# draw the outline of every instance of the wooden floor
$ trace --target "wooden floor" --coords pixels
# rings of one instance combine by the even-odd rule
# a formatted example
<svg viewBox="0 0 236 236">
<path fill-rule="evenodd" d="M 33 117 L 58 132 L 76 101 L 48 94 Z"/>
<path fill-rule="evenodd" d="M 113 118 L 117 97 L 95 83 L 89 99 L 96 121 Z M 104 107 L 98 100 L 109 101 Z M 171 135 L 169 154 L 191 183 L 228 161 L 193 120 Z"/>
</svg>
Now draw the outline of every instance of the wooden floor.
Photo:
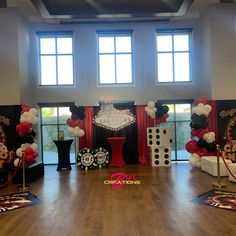
<svg viewBox="0 0 236 236">
<path fill-rule="evenodd" d="M 56 171 L 56 166 L 45 166 L 45 177 L 30 184 L 29 191 L 38 196 L 44 203 L 0 214 L 0 236 L 8 236 L 39 236 L 62 236 L 70 235 L 87 236 L 93 235 L 100 236 L 150 236 L 154 235 L 175 236 L 183 235 L 192 236 L 202 236 L 206 235 L 223 236 L 236 235 L 236 212 L 218 209 L 193 203 L 191 199 L 212 189 L 212 183 L 217 179 L 197 169 L 192 169 L 188 163 L 174 164 L 170 167 L 157 167 L 134 165 L 118 168 L 108 168 L 93 170 L 86 172 L 78 169 L 74 165 L 71 171 Z M 112 189 L 110 184 L 105 186 L 104 182 L 113 172 L 122 171 L 130 175 L 134 175 L 136 180 L 141 180 L 141 185 L 125 185 L 118 189 Z M 1 190 L 1 194 L 13 193 L 19 190 L 17 185 L 9 185 Z M 227 183 L 225 190 L 236 191 L 236 184 L 228 181 L 227 177 L 222 179 Z"/>
</svg>

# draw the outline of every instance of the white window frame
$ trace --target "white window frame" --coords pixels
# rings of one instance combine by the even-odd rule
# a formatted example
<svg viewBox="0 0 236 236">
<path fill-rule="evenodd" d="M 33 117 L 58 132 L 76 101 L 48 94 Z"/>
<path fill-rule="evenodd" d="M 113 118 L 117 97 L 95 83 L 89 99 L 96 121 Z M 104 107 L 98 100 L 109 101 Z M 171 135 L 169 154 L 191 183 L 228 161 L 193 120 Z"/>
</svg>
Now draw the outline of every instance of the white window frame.
<svg viewBox="0 0 236 236">
<path fill-rule="evenodd" d="M 97 54 L 98 70 L 97 83 L 98 87 L 115 86 L 115 87 L 126 86 L 130 86 L 134 85 L 134 68 L 133 49 L 133 31 L 131 30 L 98 30 L 97 33 Z M 114 53 L 100 53 L 99 50 L 99 37 L 107 37 L 111 36 L 114 37 L 114 41 L 116 36 L 130 36 L 131 38 L 131 52 L 129 53 L 126 52 L 122 53 L 116 52 L 116 47 Z M 114 55 L 115 57 L 115 82 L 113 83 L 101 83 L 100 80 L 100 55 L 105 55 L 107 54 Z M 117 81 L 116 66 L 117 68 L 116 61 L 116 55 L 120 55 L 121 54 L 130 54 L 131 56 L 131 77 L 132 81 L 129 83 L 118 83 Z"/>
<path fill-rule="evenodd" d="M 157 85 L 168 84 L 176 84 L 174 85 L 181 84 L 192 84 L 193 82 L 193 76 L 192 69 L 193 65 L 192 60 L 193 62 L 192 43 L 192 28 L 181 28 L 179 29 L 160 29 L 156 30 L 156 36 L 155 40 L 156 44 L 156 83 Z M 175 81 L 175 72 L 174 57 L 176 53 L 180 53 L 182 52 L 187 52 L 189 56 L 189 80 L 187 81 Z M 159 81 L 158 78 L 158 54 L 162 54 L 163 53 L 171 53 L 172 55 L 172 71 L 173 69 L 172 77 L 172 81 Z M 186 35 L 186 33 L 189 37 L 189 50 L 187 51 L 174 51 L 174 35 Z M 164 51 L 158 52 L 158 50 L 157 39 L 158 35 L 171 35 L 172 37 L 172 50 L 170 51 Z"/>
<path fill-rule="evenodd" d="M 38 39 L 38 48 L 37 46 L 38 53 L 37 51 L 38 59 L 38 80 L 37 85 L 40 87 L 66 87 L 70 86 L 74 87 L 75 85 L 75 74 L 74 57 L 75 59 L 74 52 L 74 44 L 73 31 L 59 31 L 61 32 L 53 31 L 40 31 L 36 32 Z M 56 46 L 56 50 L 55 54 L 48 54 L 56 57 L 56 83 L 54 84 L 42 84 L 41 81 L 41 65 L 40 61 L 41 55 L 48 55 L 46 54 L 41 54 L 40 42 L 40 38 L 64 38 L 62 37 L 71 38 L 72 40 L 72 53 L 58 53 L 57 50 L 57 44 Z M 58 56 L 60 56 L 61 55 L 71 55 L 72 57 L 72 68 L 73 78 L 72 83 L 64 83 L 62 84 L 58 83 Z"/>
</svg>

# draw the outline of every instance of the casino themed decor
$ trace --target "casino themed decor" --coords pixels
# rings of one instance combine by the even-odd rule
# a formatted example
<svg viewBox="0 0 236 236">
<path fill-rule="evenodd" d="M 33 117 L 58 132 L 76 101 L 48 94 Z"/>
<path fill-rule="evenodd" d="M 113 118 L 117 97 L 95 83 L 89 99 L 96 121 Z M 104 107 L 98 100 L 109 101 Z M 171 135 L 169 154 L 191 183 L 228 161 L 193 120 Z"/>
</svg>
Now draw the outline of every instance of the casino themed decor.
<svg viewBox="0 0 236 236">
<path fill-rule="evenodd" d="M 99 168 L 103 167 L 107 167 L 110 160 L 110 155 L 108 151 L 105 148 L 99 147 L 95 149 L 94 152 L 95 159 Z"/>
<path fill-rule="evenodd" d="M 130 125 L 135 122 L 136 119 L 134 115 L 127 109 L 119 110 L 115 108 L 114 107 L 112 103 L 113 102 L 105 102 L 101 104 L 101 109 L 95 117 L 94 120 L 94 124 L 108 130 L 117 131 L 122 129 L 125 127 Z"/>
<path fill-rule="evenodd" d="M 71 116 L 72 117 L 67 119 L 67 124 L 69 125 L 68 129 L 67 129 L 70 136 L 73 137 L 83 137 L 85 133 L 83 129 L 80 128 L 80 121 L 85 119 L 85 108 L 81 106 L 77 107 L 76 105 L 72 105 L 71 107 L 70 105 Z"/>
<path fill-rule="evenodd" d="M 77 158 L 77 164 L 80 168 L 85 170 L 97 168 L 98 167 L 97 162 L 97 156 L 96 158 L 94 154 L 94 150 L 91 150 L 87 148 L 85 148 L 80 151 L 79 152 Z"/>
<path fill-rule="evenodd" d="M 36 161 L 35 158 L 37 158 L 38 154 L 38 145 L 34 142 L 34 138 L 36 134 L 34 130 L 33 129 L 33 125 L 36 125 L 38 122 L 38 116 L 37 118 L 38 113 L 37 109 L 33 108 L 32 107 L 31 109 L 29 105 L 22 105 L 22 109 L 21 113 L 20 122 L 16 127 L 16 131 L 18 135 L 17 139 L 16 139 L 18 147 L 16 151 L 17 158 L 14 160 L 14 164 L 17 168 L 21 164 L 23 160 L 28 163 L 32 163 Z"/>
<path fill-rule="evenodd" d="M 10 162 L 6 161 L 9 159 L 8 151 L 7 147 L 4 143 L 0 142 L 0 168 L 6 168 L 8 167 L 8 163 Z"/>
<path fill-rule="evenodd" d="M 193 199 L 191 201 L 199 204 L 226 210 L 236 211 L 236 193 L 234 192 L 218 190 L 219 189 L 213 189 Z"/>
<path fill-rule="evenodd" d="M 101 102 L 99 107 L 94 108 L 94 117 L 93 121 L 94 125 L 94 147 L 102 147 L 108 150 L 111 155 L 111 160 L 109 165 L 116 166 L 124 165 L 128 163 L 136 163 L 138 158 L 137 151 L 137 132 L 135 106 L 132 104 L 126 103 L 122 104 L 109 102 Z M 117 145 L 119 146 L 114 145 L 114 142 L 119 142 Z M 122 138 L 125 142 L 120 142 Z M 118 156 L 120 160 L 118 162 Z"/>
<path fill-rule="evenodd" d="M 36 204 L 40 204 L 43 202 L 34 195 L 29 192 L 20 192 L 18 193 L 14 193 L 6 195 L 1 195 L 0 198 L 0 213 L 4 213 L 5 212 L 15 210 L 24 207 L 30 206 Z"/>
<path fill-rule="evenodd" d="M 77 159 L 77 163 L 78 167 L 84 170 L 94 169 L 98 168 L 107 167 L 110 160 L 110 156 L 109 152 L 105 149 L 101 147 L 94 149 L 85 148 L 81 150 L 78 154 Z"/>
<path fill-rule="evenodd" d="M 147 129 L 147 146 L 149 147 L 149 151 L 151 163 L 152 166 L 170 166 L 171 164 L 171 148 L 172 142 L 173 130 L 171 127 L 150 127 L 148 128 Z M 169 107 L 165 105 L 164 105 L 159 101 L 158 100 L 155 104 L 153 101 L 149 101 L 146 107 L 145 106 L 145 110 L 148 116 L 150 116 L 153 120 L 153 126 L 157 125 L 159 126 L 161 123 L 165 122 L 169 115 L 168 116 Z"/>
<path fill-rule="evenodd" d="M 198 99 L 196 106 L 194 106 L 192 110 L 193 112 L 191 116 L 191 123 L 190 121 L 191 133 L 193 139 L 187 142 L 185 146 L 186 150 L 190 153 L 192 154 L 189 160 L 189 162 L 193 167 L 197 167 L 200 168 L 201 166 L 201 159 L 199 159 L 203 156 L 215 156 L 216 154 L 216 142 L 215 132 L 209 130 L 208 127 L 208 122 L 207 118 L 212 109 L 212 107 L 208 104 L 207 103 L 207 99 L 200 99 L 199 101 Z"/>
<path fill-rule="evenodd" d="M 26 188 L 25 181 L 25 163 L 32 163 L 36 162 L 36 159 L 38 155 L 38 145 L 34 142 L 34 138 L 36 134 L 32 126 L 37 124 L 38 122 L 38 116 L 37 118 L 38 113 L 37 109 L 33 108 L 30 108 L 30 106 L 26 104 L 27 105 L 22 105 L 22 109 L 20 118 L 20 122 L 16 127 L 16 131 L 18 135 L 16 139 L 18 147 L 16 151 L 17 158 L 14 161 L 15 168 L 16 167 L 22 167 L 22 173 L 23 171 L 22 178 L 22 189 Z"/>
<path fill-rule="evenodd" d="M 145 106 L 145 110 L 148 116 L 150 116 L 153 120 L 154 118 L 154 125 L 158 125 L 164 122 L 166 122 L 166 119 L 170 116 L 168 115 L 169 107 L 167 105 L 163 105 L 160 101 L 157 101 L 155 104 L 153 101 L 149 101 L 146 107 Z"/>
<path fill-rule="evenodd" d="M 147 128 L 147 145 L 149 146 L 151 163 L 152 166 L 170 166 L 171 164 L 171 147 L 172 143 L 173 131 L 172 127 L 154 127 L 150 128 Z"/>
<path fill-rule="evenodd" d="M 230 160 L 234 163 L 236 163 L 236 101 L 234 100 L 229 100 L 227 101 L 218 101 L 217 104 L 217 115 L 218 131 L 218 135 L 219 143 L 222 149 L 222 153 L 223 157 Z"/>
<path fill-rule="evenodd" d="M 15 142 L 14 137 L 16 133 L 16 132 L 15 128 L 19 121 L 20 116 L 21 106 L 19 105 L 7 105 L 5 106 L 0 106 L 0 188 L 3 187 L 7 186 L 8 182 L 8 172 L 12 169 L 13 165 L 15 149 Z"/>
</svg>

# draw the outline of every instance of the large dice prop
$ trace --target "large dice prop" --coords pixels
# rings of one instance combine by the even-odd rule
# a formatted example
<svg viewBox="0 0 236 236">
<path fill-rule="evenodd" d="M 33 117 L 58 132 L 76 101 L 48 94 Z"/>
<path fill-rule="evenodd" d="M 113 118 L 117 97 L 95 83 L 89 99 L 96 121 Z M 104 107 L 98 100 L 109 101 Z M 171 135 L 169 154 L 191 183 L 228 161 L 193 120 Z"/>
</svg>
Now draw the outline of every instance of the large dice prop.
<svg viewBox="0 0 236 236">
<path fill-rule="evenodd" d="M 153 127 L 151 128 L 147 128 L 147 145 L 149 146 L 150 152 L 151 165 L 154 166 L 170 166 L 171 164 L 171 149 L 173 133 L 173 129 L 170 127 Z"/>
</svg>

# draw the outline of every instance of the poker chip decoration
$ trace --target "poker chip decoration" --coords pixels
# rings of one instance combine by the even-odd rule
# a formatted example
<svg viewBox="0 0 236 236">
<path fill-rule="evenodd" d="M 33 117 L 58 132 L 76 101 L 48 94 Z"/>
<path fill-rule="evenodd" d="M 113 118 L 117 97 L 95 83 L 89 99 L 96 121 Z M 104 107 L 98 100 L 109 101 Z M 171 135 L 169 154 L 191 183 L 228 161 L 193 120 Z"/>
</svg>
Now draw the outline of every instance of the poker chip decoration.
<svg viewBox="0 0 236 236">
<path fill-rule="evenodd" d="M 98 167 L 97 165 L 97 161 L 95 156 L 94 154 L 94 150 L 91 150 L 87 148 L 85 148 L 81 150 L 78 154 L 77 159 L 77 163 L 78 167 L 80 167 L 82 169 L 93 169 Z"/>
<path fill-rule="evenodd" d="M 106 167 L 108 164 L 110 159 L 110 155 L 108 151 L 105 149 L 101 147 L 98 148 L 94 150 L 94 155 L 96 159 L 97 165 L 100 167 Z"/>
</svg>

